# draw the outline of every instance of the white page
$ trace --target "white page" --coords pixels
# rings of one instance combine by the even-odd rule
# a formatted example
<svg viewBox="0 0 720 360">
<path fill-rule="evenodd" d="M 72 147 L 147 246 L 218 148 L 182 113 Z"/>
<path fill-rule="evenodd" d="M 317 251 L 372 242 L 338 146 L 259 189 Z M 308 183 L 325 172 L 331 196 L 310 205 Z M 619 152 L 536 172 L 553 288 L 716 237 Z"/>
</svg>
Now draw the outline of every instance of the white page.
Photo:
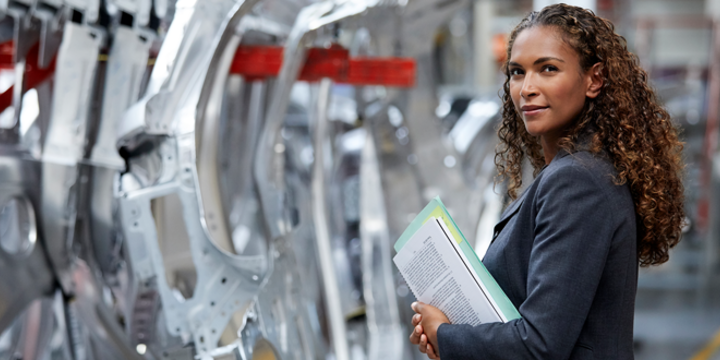
<svg viewBox="0 0 720 360">
<path fill-rule="evenodd" d="M 484 283 L 480 279 L 476 272 L 472 270 L 470 263 L 461 249 L 459 244 L 453 240 L 453 238 L 449 230 L 444 222 L 440 219 L 436 219 L 441 228 L 456 252 L 462 260 L 465 266 L 477 284 L 488 301 L 494 312 L 497 314 L 499 321 L 506 322 L 507 320 L 500 312 L 496 303 L 492 297 L 488 295 L 489 293 Z"/>
<path fill-rule="evenodd" d="M 500 318 L 458 254 L 438 223 L 433 219 L 426 222 L 408 241 L 393 259 L 408 285 L 419 301 L 432 305 L 442 310 L 453 324 L 465 324 L 476 325 L 488 322 L 500 322 Z"/>
</svg>

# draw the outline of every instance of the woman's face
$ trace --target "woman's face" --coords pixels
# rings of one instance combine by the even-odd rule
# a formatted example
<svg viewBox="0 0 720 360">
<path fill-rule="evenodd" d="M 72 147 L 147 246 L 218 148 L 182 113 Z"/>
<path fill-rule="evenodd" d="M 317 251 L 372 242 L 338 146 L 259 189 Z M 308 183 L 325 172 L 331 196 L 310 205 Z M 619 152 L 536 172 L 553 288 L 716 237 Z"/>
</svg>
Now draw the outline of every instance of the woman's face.
<svg viewBox="0 0 720 360">
<path fill-rule="evenodd" d="M 523 120 L 527 131 L 531 134 L 546 139 L 558 139 L 562 133 L 582 111 L 586 97 L 596 97 L 600 86 L 594 86 L 600 75 L 593 76 L 593 72 L 599 70 L 599 64 L 586 72 L 581 68 L 579 54 L 561 38 L 561 33 L 555 28 L 544 26 L 527 28 L 518 34 L 512 47 L 508 69 L 510 76 L 509 86 L 512 100 L 517 111 Z"/>
</svg>

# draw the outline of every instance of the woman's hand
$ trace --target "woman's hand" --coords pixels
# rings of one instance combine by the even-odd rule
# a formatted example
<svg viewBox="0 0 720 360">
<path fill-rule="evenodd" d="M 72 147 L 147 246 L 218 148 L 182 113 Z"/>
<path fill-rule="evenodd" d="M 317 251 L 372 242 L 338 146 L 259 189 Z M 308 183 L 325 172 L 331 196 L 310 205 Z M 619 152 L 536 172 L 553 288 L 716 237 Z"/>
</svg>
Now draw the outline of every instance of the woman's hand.
<svg viewBox="0 0 720 360">
<path fill-rule="evenodd" d="M 420 324 L 422 317 L 420 314 L 415 314 L 412 319 L 413 331 L 410 336 L 410 340 L 413 345 L 418 345 L 419 351 L 427 355 L 431 359 L 439 359 L 439 356 L 437 356 L 433 347 L 429 345 L 427 339 L 427 335 L 423 333 L 423 328 Z"/>
<path fill-rule="evenodd" d="M 451 323 L 445 314 L 435 307 L 421 302 L 413 302 L 412 307 L 416 314 L 413 316 L 412 321 L 414 328 L 413 332 L 410 336 L 411 343 L 418 345 L 421 352 L 427 354 L 430 359 L 439 359 L 439 355 L 437 343 L 437 331 L 439 326 L 444 323 Z"/>
</svg>

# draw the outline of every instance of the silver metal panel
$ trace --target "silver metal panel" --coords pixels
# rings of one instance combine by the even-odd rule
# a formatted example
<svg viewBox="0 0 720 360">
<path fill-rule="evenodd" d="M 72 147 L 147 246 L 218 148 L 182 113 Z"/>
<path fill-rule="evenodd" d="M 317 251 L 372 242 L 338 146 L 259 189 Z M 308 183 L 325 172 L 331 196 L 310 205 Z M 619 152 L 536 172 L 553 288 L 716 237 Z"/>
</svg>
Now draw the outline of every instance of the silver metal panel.
<svg viewBox="0 0 720 360">
<path fill-rule="evenodd" d="M 53 94 L 53 106 L 42 158 L 42 186 L 43 192 L 42 199 L 43 227 L 46 233 L 46 243 L 51 261 L 65 292 L 73 293 L 73 282 L 71 276 L 73 257 L 71 250 L 75 225 L 78 170 L 76 165 L 83 157 L 85 151 L 91 93 L 94 83 L 94 76 L 100 44 L 99 35 L 89 28 L 73 23 L 66 23 L 62 45 L 59 50 L 55 77 L 56 87 Z"/>
<path fill-rule="evenodd" d="M 368 358 L 374 359 L 378 358 L 401 359 L 406 345 L 406 336 L 407 330 L 401 322 L 396 295 L 395 272 L 391 261 L 392 255 L 392 243 L 390 239 L 379 167 L 375 143 L 372 137 L 368 131 L 363 148 L 360 173 L 361 186 L 360 190 L 362 195 L 360 200 L 363 277 L 363 286 L 368 322 L 369 342 L 368 347 Z"/>
<path fill-rule="evenodd" d="M 101 123 L 100 123 L 96 142 L 92 150 L 90 161 L 95 165 L 118 169 L 124 169 L 125 162 L 119 155 L 116 147 L 117 129 L 120 125 L 124 111 L 138 99 L 142 78 L 146 70 L 151 42 L 125 26 L 119 26 L 114 34 L 113 47 L 108 55 Z"/>
<path fill-rule="evenodd" d="M 336 358 L 340 360 L 345 360 L 350 358 L 346 337 L 347 332 L 341 302 L 341 297 L 333 260 L 328 220 L 326 177 L 328 172 L 326 157 L 326 150 L 329 144 L 327 112 L 331 82 L 328 78 L 321 81 L 318 93 L 317 111 L 314 121 L 314 157 L 312 190 L 313 217 L 315 225 L 317 247 L 321 264 L 325 297 L 330 318 L 331 332 Z"/>
<path fill-rule="evenodd" d="M 65 334 L 46 346 L 46 333 L 27 340 L 13 339 L 28 359 L 50 352 L 75 359 L 112 358 L 153 358 L 250 359 L 264 354 L 283 359 L 411 358 L 413 354 L 406 341 L 410 296 L 391 264 L 391 243 L 428 198 L 441 193 L 467 235 L 491 222 L 498 206 L 487 193 L 491 180 L 476 175 L 487 170 L 494 117 L 481 125 L 469 117 L 448 134 L 433 115 L 437 85 L 432 77 L 432 39 L 438 26 L 467 1 L 181 0 L 177 1 L 117 0 L 101 4 L 96 0 L 43 0 L 27 9 L 19 5 L 8 10 L 18 48 L 17 70 L 24 70 L 24 53 L 40 39 L 40 66 L 48 65 L 60 45 L 54 81 L 39 88 L 40 114 L 25 139 L 18 137 L 18 121 L 0 133 L 0 202 L 21 198 L 36 211 L 37 241 L 0 247 L 0 271 L 19 275 L 0 281 L 0 331 L 12 324 L 11 332 L 40 322 Z M 379 86 L 356 87 L 346 98 L 335 97 L 333 91 L 344 91 L 327 80 L 309 85 L 297 82 L 308 48 L 334 43 L 350 48 L 353 55 L 412 56 L 418 60 L 417 87 L 405 90 Z M 284 51 L 279 77 L 259 81 L 228 74 L 237 47 L 242 44 L 282 46 Z M 105 34 L 91 25 L 105 4 L 112 5 L 108 62 L 97 66 Z M 57 281 L 66 297 L 53 300 L 53 311 L 32 305 L 26 316 L 12 320 L 28 302 L 53 292 Z M 157 35 L 148 32 L 151 5 L 161 22 Z M 133 26 L 118 25 L 119 9 L 134 16 Z M 23 90 L 20 76 L 13 101 L 19 114 Z M 82 24 L 60 21 L 74 11 L 83 13 Z M 159 50 L 151 73 L 147 73 L 149 56 Z M 20 256 L 12 251 L 28 247 Z"/>
<path fill-rule="evenodd" d="M 43 246 L 45 230 L 40 226 L 43 215 L 39 212 L 40 206 L 40 164 L 21 153 L 10 152 L 3 148 L 3 152 L 0 156 L 0 207 L 4 207 L 7 201 L 16 198 L 24 199 L 32 205 L 31 210 L 35 212 L 36 218 L 38 243 L 26 251 L 18 253 L 8 253 L 6 249 L 0 248 L 0 273 L 13 275 L 0 277 L 0 331 L 6 329 L 28 304 L 42 295 L 52 293 L 54 278 Z"/>
</svg>

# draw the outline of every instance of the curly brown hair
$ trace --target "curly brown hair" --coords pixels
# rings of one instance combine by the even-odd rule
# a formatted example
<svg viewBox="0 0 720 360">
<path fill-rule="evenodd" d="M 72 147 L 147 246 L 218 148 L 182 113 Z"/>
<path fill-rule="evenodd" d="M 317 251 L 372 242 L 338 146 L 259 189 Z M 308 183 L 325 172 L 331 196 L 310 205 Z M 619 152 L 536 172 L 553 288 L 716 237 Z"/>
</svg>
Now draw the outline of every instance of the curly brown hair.
<svg viewBox="0 0 720 360">
<path fill-rule="evenodd" d="M 503 87 L 503 118 L 498 131 L 500 142 L 496 151 L 495 162 L 500 180 L 507 180 L 507 194 L 514 200 L 522 183 L 522 165 L 524 158 L 530 161 L 536 176 L 545 164 L 539 139 L 527 132 L 522 119 L 517 112 L 510 95 L 510 74 L 507 70 L 513 44 L 519 33 L 535 26 L 550 26 L 560 31 L 563 40 L 579 54 L 581 67 L 587 72 L 595 63 L 601 63 L 603 87 L 596 99 L 586 98 L 583 110 L 560 141 L 559 146 L 570 153 L 575 152 L 580 139 L 588 139 L 588 151 L 597 154 L 603 152 L 609 157 L 618 173 L 615 182 L 619 185 L 629 183 L 638 221 L 638 254 L 640 265 L 645 266 L 660 264 L 669 260 L 668 251 L 679 242 L 684 218 L 684 192 L 681 175 L 684 166 L 681 156 L 683 145 L 678 138 L 678 132 L 665 109 L 661 106 L 653 90 L 648 84 L 648 75 L 640 66 L 637 56 L 628 51 L 625 39 L 615 33 L 613 24 L 588 10 L 564 4 L 556 4 L 530 14 L 511 32 L 507 49 L 507 59 L 504 68 L 507 77 Z"/>
</svg>

